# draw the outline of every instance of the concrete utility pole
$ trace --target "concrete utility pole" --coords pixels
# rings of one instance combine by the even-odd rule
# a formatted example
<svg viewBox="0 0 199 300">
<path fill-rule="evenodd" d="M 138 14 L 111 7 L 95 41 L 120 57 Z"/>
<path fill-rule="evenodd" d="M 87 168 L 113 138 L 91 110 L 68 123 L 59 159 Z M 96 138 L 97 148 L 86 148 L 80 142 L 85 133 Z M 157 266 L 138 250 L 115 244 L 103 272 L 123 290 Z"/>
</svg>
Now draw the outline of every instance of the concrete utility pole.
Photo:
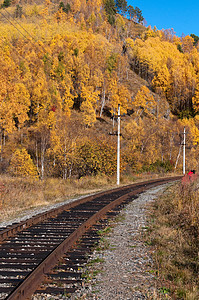
<svg viewBox="0 0 199 300">
<path fill-rule="evenodd" d="M 113 121 L 113 127 L 112 132 L 108 133 L 111 135 L 113 135 L 117 136 L 117 185 L 121 184 L 120 183 L 120 135 L 121 135 L 120 131 L 120 127 L 121 117 L 123 116 L 125 116 L 125 114 L 124 114 L 121 116 L 120 111 L 120 104 L 118 104 L 118 113 L 117 115 L 115 114 L 112 115 Z M 118 126 L 118 130 L 116 131 L 114 131 L 114 119 L 117 118 Z"/>
<path fill-rule="evenodd" d="M 120 113 L 120 104 L 118 104 L 118 134 L 117 149 L 117 185 L 121 184 L 120 183 L 120 116 L 121 118 Z"/>
<path fill-rule="evenodd" d="M 184 131 L 183 136 L 184 134 L 183 145 L 183 174 L 184 176 L 186 171 L 185 166 L 185 151 L 186 139 L 186 135 L 185 128 L 184 126 Z"/>
</svg>

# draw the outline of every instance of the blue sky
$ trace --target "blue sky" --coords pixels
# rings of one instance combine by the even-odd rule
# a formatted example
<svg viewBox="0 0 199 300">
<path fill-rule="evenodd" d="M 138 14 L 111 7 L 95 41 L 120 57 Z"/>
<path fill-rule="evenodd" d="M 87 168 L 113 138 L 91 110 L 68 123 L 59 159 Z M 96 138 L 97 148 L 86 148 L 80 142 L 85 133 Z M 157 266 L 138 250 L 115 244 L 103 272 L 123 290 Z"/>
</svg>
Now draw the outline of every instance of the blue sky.
<svg viewBox="0 0 199 300">
<path fill-rule="evenodd" d="M 153 27 L 156 26 L 158 30 L 173 28 L 177 36 L 181 37 L 182 33 L 186 35 L 190 35 L 192 33 L 199 36 L 199 1 L 186 1 L 182 0 L 182 1 L 177 0 L 177 1 L 173 0 L 161 1 L 162 0 L 157 1 L 145 0 L 127 0 L 128 5 L 132 5 L 134 7 L 139 7 L 142 11 L 143 16 L 147 22 L 147 26 L 150 25 Z"/>
</svg>

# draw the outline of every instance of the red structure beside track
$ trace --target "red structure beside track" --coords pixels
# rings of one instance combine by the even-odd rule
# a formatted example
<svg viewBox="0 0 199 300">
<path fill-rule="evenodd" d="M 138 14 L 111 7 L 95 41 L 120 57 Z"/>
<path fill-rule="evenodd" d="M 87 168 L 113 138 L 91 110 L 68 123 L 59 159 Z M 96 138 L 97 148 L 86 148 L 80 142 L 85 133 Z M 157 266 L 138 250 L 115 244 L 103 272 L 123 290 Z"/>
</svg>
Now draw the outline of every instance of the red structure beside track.
<svg viewBox="0 0 199 300">
<path fill-rule="evenodd" d="M 189 184 L 193 182 L 198 178 L 198 174 L 196 173 L 194 172 L 196 171 L 189 171 L 189 173 L 183 176 L 182 180 L 182 184 L 185 185 Z"/>
</svg>

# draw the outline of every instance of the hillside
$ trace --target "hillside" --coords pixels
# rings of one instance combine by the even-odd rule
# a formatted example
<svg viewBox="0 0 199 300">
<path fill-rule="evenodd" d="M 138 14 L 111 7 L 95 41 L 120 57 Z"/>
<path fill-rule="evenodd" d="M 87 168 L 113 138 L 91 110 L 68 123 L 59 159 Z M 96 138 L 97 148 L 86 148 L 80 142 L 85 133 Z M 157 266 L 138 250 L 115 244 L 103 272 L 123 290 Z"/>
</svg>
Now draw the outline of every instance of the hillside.
<svg viewBox="0 0 199 300">
<path fill-rule="evenodd" d="M 122 120 L 122 147 L 121 168 L 123 172 L 170 171 L 183 167 L 181 161 L 175 164 L 178 156 L 180 139 L 179 135 L 186 125 L 188 135 L 187 168 L 197 168 L 198 148 L 198 88 L 199 54 L 193 38 L 189 36 L 179 39 L 170 30 L 162 31 L 141 25 L 142 17 L 140 11 L 128 10 L 128 14 L 120 9 L 119 14 L 113 1 L 85 1 L 73 0 L 66 2 L 52 2 L 48 0 L 28 3 L 21 1 L 20 5 L 14 2 L 2 2 L 0 13 L 0 33 L 1 37 L 0 48 L 0 138 L 1 142 L 0 163 L 0 172 L 16 176 L 26 176 L 44 178 L 48 176 L 65 178 L 99 174 L 114 175 L 116 171 L 116 137 L 108 135 L 112 130 L 111 114 L 117 114 L 118 103 L 121 103 L 121 113 L 127 114 Z"/>
</svg>

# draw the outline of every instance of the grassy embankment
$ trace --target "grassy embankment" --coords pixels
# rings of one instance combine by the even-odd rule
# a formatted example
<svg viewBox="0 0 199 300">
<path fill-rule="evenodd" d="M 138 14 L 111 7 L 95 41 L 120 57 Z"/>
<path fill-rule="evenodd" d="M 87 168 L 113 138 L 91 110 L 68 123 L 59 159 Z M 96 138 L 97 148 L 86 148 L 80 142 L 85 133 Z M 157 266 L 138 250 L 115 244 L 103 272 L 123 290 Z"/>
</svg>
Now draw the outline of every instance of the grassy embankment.
<svg viewBox="0 0 199 300">
<path fill-rule="evenodd" d="M 14 218 L 24 214 L 26 210 L 46 206 L 82 195 L 96 192 L 103 189 L 107 189 L 112 187 L 116 187 L 116 178 L 103 176 L 83 177 L 80 179 L 63 180 L 54 178 L 48 178 L 42 181 L 38 180 L 22 178 L 18 178 L 0 175 L 0 222 Z M 137 175 L 123 176 L 121 180 L 121 184 L 128 184 L 137 181 L 147 180 L 147 179 L 158 177 L 154 174 L 135 174 Z"/>
<path fill-rule="evenodd" d="M 158 199 L 153 203 L 150 218 L 150 223 L 146 243 L 152 245 L 154 251 L 153 255 L 155 264 L 155 270 L 151 270 L 157 275 L 157 281 L 159 289 L 162 295 L 162 299 L 179 299 L 194 300 L 199 299 L 199 221 L 199 180 L 184 187 L 180 184 L 176 184 L 171 187 Z"/>
</svg>

